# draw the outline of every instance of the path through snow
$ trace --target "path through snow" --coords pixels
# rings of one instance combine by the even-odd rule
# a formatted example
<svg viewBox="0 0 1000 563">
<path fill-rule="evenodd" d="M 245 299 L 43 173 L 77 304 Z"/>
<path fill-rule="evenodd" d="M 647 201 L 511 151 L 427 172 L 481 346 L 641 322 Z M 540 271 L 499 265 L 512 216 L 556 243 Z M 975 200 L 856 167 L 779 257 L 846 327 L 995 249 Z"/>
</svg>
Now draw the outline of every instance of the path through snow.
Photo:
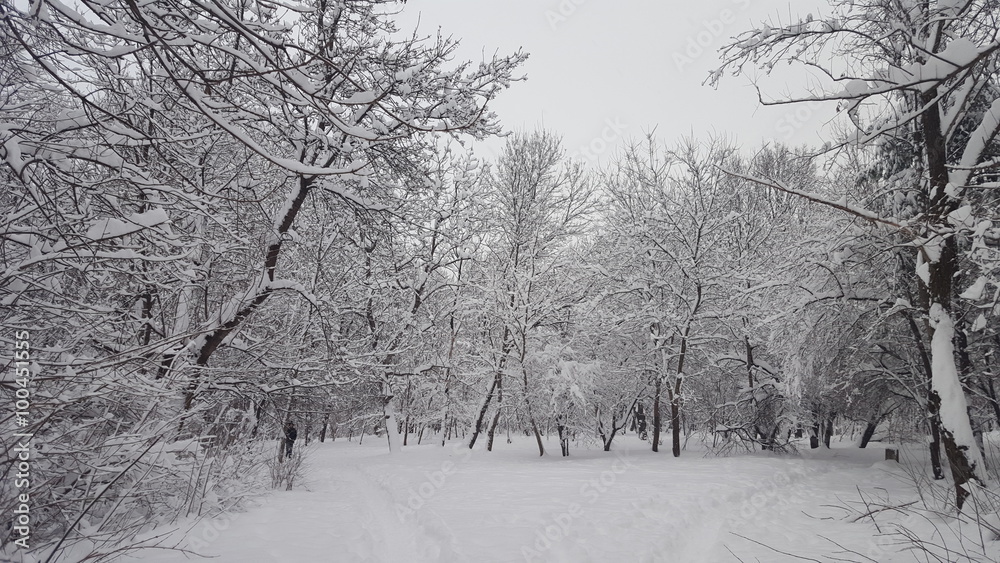
<svg viewBox="0 0 1000 563">
<path fill-rule="evenodd" d="M 184 542 L 217 563 L 403 562 L 628 561 L 714 562 L 719 561 L 796 561 L 790 554 L 831 562 L 842 547 L 869 554 L 874 546 L 870 524 L 846 522 L 837 506 L 858 501 L 858 485 L 863 490 L 904 488 L 903 472 L 892 464 L 881 462 L 882 450 L 829 450 L 799 458 L 774 456 L 704 457 L 699 452 L 685 452 L 680 459 L 647 451 L 645 443 L 625 439 L 619 452 L 576 450 L 570 458 L 536 456 L 529 443 L 500 446 L 496 452 L 470 451 L 458 447 L 418 446 L 391 457 L 381 443 L 324 443 L 309 447 L 309 475 L 299 490 L 274 492 L 249 511 L 195 526 Z M 170 563 L 187 560 L 181 553 L 160 551 L 143 553 L 129 562 Z"/>
</svg>

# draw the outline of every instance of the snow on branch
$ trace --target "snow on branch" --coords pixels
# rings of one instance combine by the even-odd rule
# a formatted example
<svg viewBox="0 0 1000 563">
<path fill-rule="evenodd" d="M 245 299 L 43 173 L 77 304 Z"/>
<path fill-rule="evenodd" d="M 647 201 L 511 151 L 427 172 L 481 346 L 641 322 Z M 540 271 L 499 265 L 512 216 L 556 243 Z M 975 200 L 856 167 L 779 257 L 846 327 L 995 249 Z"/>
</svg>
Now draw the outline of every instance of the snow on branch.
<svg viewBox="0 0 1000 563">
<path fill-rule="evenodd" d="M 845 199 L 834 201 L 820 195 L 793 188 L 780 180 L 760 178 L 737 171 L 719 168 L 724 172 L 734 177 L 742 179 L 792 195 L 798 196 L 811 202 L 820 204 L 840 210 L 875 224 L 893 227 L 911 236 L 916 236 L 906 221 L 899 221 L 893 218 L 885 218 L 865 208 L 848 204 Z"/>
</svg>

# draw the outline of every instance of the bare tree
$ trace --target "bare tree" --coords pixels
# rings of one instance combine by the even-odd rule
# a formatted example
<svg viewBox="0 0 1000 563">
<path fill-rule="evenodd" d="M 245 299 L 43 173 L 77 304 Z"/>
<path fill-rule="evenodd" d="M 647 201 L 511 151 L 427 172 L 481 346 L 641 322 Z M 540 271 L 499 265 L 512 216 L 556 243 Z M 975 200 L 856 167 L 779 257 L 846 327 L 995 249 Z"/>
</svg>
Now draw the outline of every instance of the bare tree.
<svg viewBox="0 0 1000 563">
<path fill-rule="evenodd" d="M 488 432 L 490 449 L 501 417 L 505 377 L 516 373 L 522 385 L 522 398 L 528 422 L 535 435 L 541 456 L 545 453 L 531 401 L 532 384 L 525 364 L 533 346 L 532 337 L 541 326 L 571 304 L 573 296 L 561 290 L 556 267 L 560 252 L 572 238 L 582 232 L 592 206 L 591 187 L 581 165 L 567 161 L 558 139 L 551 133 L 537 132 L 532 134 L 516 133 L 509 138 L 490 179 L 491 201 L 494 205 L 493 230 L 486 244 L 493 269 L 488 274 L 491 296 L 490 312 L 483 330 L 489 343 L 489 362 L 492 378 L 471 431 L 469 446 L 473 446 L 482 430 Z M 488 427 L 484 428 L 485 417 L 494 396 L 498 404 Z"/>
</svg>

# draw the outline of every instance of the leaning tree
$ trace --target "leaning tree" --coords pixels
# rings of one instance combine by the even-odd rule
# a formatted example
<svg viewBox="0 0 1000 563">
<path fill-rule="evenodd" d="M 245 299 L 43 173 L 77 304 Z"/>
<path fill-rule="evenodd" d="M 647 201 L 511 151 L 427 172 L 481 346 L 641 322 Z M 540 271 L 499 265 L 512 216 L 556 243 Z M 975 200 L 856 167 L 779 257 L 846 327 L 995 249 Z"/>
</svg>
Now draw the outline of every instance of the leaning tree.
<svg viewBox="0 0 1000 563">
<path fill-rule="evenodd" d="M 178 513 L 200 509 L 204 486 L 188 486 L 181 467 L 203 476 L 184 449 L 208 439 L 202 429 L 217 413 L 215 407 L 239 394 L 239 383 L 263 391 L 286 382 L 268 380 L 295 360 L 241 383 L 229 377 L 238 369 L 259 365 L 261 330 L 241 340 L 241 330 L 254 323 L 266 325 L 267 307 L 280 292 L 319 308 L 310 274 L 288 254 L 305 233 L 320 233 L 326 204 L 350 213 L 380 213 L 398 190 L 397 180 L 417 175 L 441 135 L 490 135 L 499 127 L 486 105 L 510 83 L 523 54 L 474 63 L 453 64 L 457 42 L 443 37 L 399 36 L 393 22 L 394 1 L 148 1 L 16 2 L 0 1 L 0 49 L 4 58 L 0 104 L 0 197 L 6 211 L 0 237 L 0 322 L 5 340 L 22 329 L 30 329 L 34 376 L 30 383 L 37 405 L 26 429 L 51 450 L 37 465 L 30 492 L 40 508 L 32 540 L 53 557 L 79 534 L 81 520 L 115 546 L 115 532 L 133 533 L 132 521 L 162 517 L 164 506 Z M 272 323 L 270 342 L 304 337 L 294 318 Z M 291 345 L 281 348 L 322 356 L 326 349 Z M 0 504 L 9 507 L 13 491 L 5 489 Z M 90 487 L 104 491 L 95 500 Z"/>
</svg>

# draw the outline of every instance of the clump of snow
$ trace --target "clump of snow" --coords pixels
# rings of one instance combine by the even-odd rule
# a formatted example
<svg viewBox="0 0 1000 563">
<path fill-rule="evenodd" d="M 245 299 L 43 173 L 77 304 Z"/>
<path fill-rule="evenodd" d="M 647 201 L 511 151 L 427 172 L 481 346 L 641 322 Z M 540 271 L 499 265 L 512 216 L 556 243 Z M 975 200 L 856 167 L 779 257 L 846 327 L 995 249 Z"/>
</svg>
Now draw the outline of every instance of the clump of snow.
<svg viewBox="0 0 1000 563">
<path fill-rule="evenodd" d="M 100 240 L 124 236 L 170 221 L 165 209 L 157 208 L 145 212 L 131 215 L 123 219 L 113 218 L 101 219 L 92 223 L 84 236 L 91 240 Z"/>
</svg>

